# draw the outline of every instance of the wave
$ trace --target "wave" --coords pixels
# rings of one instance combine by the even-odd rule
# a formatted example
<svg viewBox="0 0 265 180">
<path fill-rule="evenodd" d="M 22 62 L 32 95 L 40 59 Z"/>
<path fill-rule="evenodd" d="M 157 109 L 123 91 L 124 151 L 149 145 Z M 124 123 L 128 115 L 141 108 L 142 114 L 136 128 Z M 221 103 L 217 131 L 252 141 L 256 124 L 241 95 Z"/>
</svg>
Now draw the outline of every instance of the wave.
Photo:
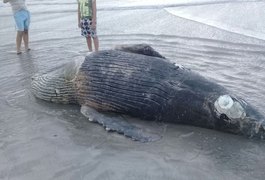
<svg viewBox="0 0 265 180">
<path fill-rule="evenodd" d="M 235 4 L 235 3 L 218 4 L 204 5 L 189 7 L 185 7 L 165 8 L 166 11 L 173 15 L 190 20 L 194 21 L 211 26 L 224 30 L 235 33 L 263 40 L 265 40 L 265 24 L 263 20 L 265 18 L 265 14 L 264 10 L 265 6 L 264 0 L 263 2 L 243 2 Z"/>
</svg>

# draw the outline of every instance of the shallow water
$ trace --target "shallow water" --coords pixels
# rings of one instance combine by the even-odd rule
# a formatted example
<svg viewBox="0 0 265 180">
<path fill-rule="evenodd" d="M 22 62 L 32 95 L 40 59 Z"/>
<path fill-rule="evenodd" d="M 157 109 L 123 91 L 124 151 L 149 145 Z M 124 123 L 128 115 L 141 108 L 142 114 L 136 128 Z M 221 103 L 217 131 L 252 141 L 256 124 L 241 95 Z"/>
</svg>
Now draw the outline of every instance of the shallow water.
<svg viewBox="0 0 265 180">
<path fill-rule="evenodd" d="M 32 13 L 32 20 L 30 34 L 32 52 L 15 55 L 15 31 L 10 9 L 7 5 L 0 4 L 1 10 L 0 15 L 0 85 L 0 179 L 63 179 L 153 179 L 264 179 L 265 157 L 265 143 L 215 131 L 187 126 L 166 124 L 161 127 L 159 133 L 164 137 L 159 141 L 145 144 L 133 141 L 115 133 L 108 133 L 99 125 L 88 122 L 86 118 L 80 114 L 78 106 L 51 104 L 34 98 L 30 89 L 31 76 L 38 72 L 43 72 L 75 59 L 82 58 L 86 55 L 86 46 L 77 26 L 75 0 L 68 1 L 56 0 L 52 1 L 30 0 L 28 6 Z M 110 0 L 98 0 L 98 30 L 101 49 L 109 49 L 118 44 L 148 43 L 172 61 L 185 66 L 221 84 L 256 107 L 264 115 L 265 50 L 264 31 L 264 15 L 261 9 L 265 4 L 261 1 L 231 1 L 246 10 L 251 7 L 253 11 L 244 13 L 244 18 L 239 21 L 243 12 L 232 5 L 227 7 L 229 1 L 194 1 L 190 0 L 182 1 L 149 1 L 128 0 L 124 1 Z M 144 123 L 146 128 L 160 126 L 154 123 Z M 256 17 L 252 12 L 260 12 Z M 259 26 L 253 29 L 253 23 Z M 203 12 L 197 10 L 202 6 Z M 227 14 L 232 11 L 235 15 Z M 207 17 L 210 12 L 213 16 Z"/>
</svg>

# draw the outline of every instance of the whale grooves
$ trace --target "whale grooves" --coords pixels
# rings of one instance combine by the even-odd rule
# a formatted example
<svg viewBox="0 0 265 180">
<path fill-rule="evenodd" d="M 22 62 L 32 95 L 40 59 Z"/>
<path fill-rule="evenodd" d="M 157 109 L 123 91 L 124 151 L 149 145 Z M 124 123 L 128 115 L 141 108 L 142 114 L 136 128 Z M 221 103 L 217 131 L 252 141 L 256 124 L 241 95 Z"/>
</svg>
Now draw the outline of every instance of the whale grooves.
<svg viewBox="0 0 265 180">
<path fill-rule="evenodd" d="M 51 72 L 33 76 L 32 81 L 32 92 L 37 98 L 56 103 L 71 104 L 77 104 L 81 106 L 81 113 L 86 116 L 89 120 L 103 125 L 106 130 L 117 132 L 133 139 L 145 142 L 151 141 L 155 139 L 152 134 L 145 133 L 138 127 L 126 121 L 124 116 L 136 118 L 147 121 L 152 121 L 190 125 L 241 135 L 251 138 L 263 139 L 265 131 L 264 116 L 243 99 L 230 92 L 224 87 L 211 80 L 205 78 L 199 74 L 180 65 L 175 64 L 176 60 L 171 60 L 166 58 L 147 44 L 138 44 L 134 45 L 123 45 L 110 50 L 104 50 L 88 55 L 81 61 L 72 61 Z"/>
</svg>

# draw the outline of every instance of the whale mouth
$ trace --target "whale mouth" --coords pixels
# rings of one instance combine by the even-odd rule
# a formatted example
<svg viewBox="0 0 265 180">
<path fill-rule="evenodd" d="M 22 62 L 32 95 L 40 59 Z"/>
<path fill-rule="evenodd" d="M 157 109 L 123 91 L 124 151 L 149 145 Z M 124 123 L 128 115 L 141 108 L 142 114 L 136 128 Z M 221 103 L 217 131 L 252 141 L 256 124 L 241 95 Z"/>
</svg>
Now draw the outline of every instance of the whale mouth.
<svg viewBox="0 0 265 180">
<path fill-rule="evenodd" d="M 66 81 L 66 79 L 61 77 L 45 75 L 37 76 L 37 75 L 33 77 L 32 78 L 31 88 L 34 95 L 40 99 L 47 101 L 58 103 L 68 104 L 77 102 L 76 101 L 75 96 L 75 92 L 73 83 L 70 81 Z"/>
<path fill-rule="evenodd" d="M 216 100 L 214 104 L 216 111 L 219 116 L 223 114 L 225 114 L 230 120 L 237 119 L 243 119 L 246 117 L 246 113 L 244 109 L 241 104 L 237 100 L 232 98 L 231 96 L 227 95 L 222 95 Z"/>
<path fill-rule="evenodd" d="M 83 62 L 83 60 L 81 60 L 77 59 L 77 60 L 62 65 L 62 66 L 55 70 L 42 75 L 36 74 L 36 75 L 32 77 L 31 88 L 35 96 L 43 100 L 57 103 L 70 104 L 75 104 L 77 101 L 75 95 L 75 93 L 74 80 L 78 72 L 80 67 Z"/>
</svg>

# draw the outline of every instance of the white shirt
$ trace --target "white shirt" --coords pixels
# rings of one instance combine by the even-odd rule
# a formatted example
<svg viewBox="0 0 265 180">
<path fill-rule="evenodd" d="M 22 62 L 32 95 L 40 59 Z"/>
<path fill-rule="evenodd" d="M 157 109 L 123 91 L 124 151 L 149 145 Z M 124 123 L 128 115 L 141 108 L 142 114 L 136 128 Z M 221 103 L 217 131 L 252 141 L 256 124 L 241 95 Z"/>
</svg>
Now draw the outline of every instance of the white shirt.
<svg viewBox="0 0 265 180">
<path fill-rule="evenodd" d="M 14 14 L 19 11 L 25 9 L 23 10 L 27 10 L 26 3 L 25 5 L 25 0 L 9 0 L 9 2 L 11 5 L 13 13 Z"/>
</svg>

